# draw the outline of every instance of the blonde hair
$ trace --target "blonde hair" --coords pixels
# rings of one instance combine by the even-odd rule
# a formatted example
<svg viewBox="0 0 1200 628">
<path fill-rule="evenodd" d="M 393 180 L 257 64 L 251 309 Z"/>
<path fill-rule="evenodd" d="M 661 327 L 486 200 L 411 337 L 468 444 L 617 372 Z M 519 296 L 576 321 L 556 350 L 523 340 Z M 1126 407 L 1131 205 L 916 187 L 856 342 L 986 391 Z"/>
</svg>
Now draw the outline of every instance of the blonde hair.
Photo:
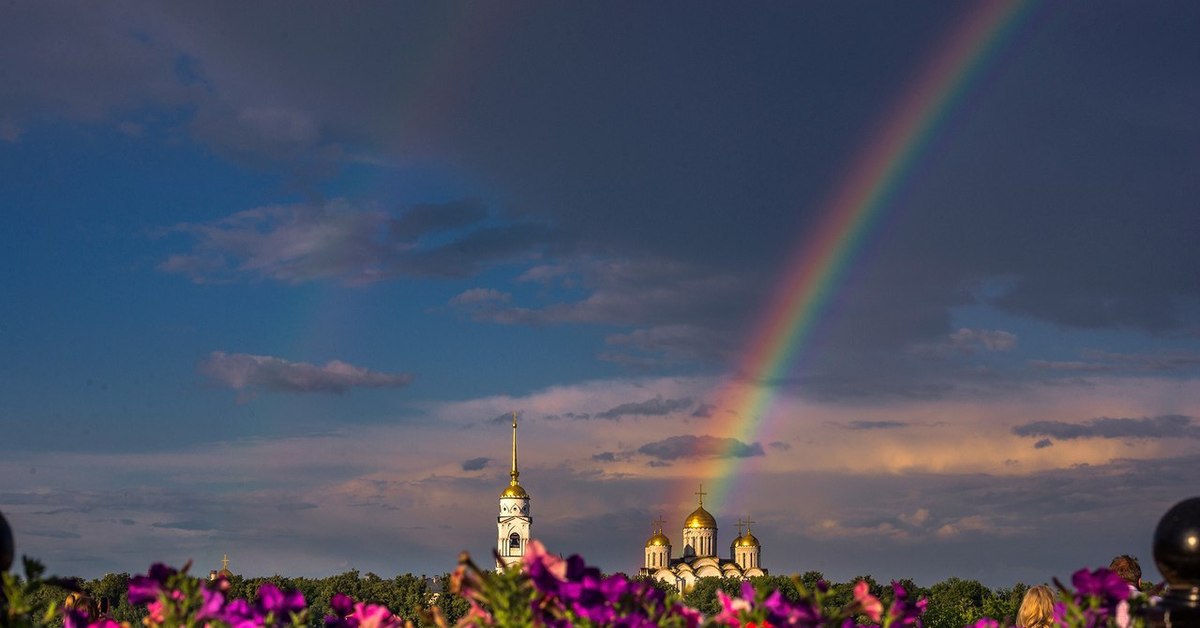
<svg viewBox="0 0 1200 628">
<path fill-rule="evenodd" d="M 1038 585 L 1029 589 L 1023 599 L 1017 615 L 1017 626 L 1024 628 L 1048 628 L 1054 625 L 1054 596 L 1048 586 Z"/>
</svg>

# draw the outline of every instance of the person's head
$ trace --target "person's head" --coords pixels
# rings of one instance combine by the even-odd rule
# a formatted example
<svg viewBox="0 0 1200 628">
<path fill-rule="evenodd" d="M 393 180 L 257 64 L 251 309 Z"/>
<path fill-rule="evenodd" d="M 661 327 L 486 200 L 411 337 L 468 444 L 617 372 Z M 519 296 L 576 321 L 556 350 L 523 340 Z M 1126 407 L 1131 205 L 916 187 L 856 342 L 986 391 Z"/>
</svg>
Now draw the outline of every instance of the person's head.
<svg viewBox="0 0 1200 628">
<path fill-rule="evenodd" d="M 1038 585 L 1029 589 L 1024 597 L 1019 609 L 1017 617 L 1017 626 L 1024 628 L 1048 628 L 1054 625 L 1054 597 L 1048 586 Z"/>
<path fill-rule="evenodd" d="M 1114 572 L 1125 581 L 1136 587 L 1140 587 L 1141 583 L 1141 570 L 1137 559 L 1129 555 L 1119 555 L 1113 559 L 1110 564 L 1109 569 Z"/>
</svg>

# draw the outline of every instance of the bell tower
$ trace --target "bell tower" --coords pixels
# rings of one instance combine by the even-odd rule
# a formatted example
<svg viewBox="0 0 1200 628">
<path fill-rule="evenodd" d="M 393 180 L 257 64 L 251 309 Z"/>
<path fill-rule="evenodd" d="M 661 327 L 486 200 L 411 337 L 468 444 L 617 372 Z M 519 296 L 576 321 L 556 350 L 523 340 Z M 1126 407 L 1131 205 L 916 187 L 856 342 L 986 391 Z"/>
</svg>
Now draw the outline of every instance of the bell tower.
<svg viewBox="0 0 1200 628">
<path fill-rule="evenodd" d="M 517 412 L 512 412 L 512 455 L 509 485 L 504 489 L 499 498 L 498 533 L 498 552 L 497 571 L 502 571 L 512 565 L 521 563 L 529 540 L 532 521 L 530 506 L 530 496 L 518 482 L 519 474 L 517 452 Z"/>
</svg>

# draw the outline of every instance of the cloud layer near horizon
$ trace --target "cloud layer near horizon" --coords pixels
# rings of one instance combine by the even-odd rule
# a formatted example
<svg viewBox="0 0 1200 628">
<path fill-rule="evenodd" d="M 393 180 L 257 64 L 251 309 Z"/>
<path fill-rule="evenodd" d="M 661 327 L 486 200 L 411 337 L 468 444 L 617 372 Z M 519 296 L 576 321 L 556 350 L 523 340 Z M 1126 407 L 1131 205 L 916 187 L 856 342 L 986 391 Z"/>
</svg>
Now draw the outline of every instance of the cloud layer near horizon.
<svg viewBox="0 0 1200 628">
<path fill-rule="evenodd" d="M 506 469 L 488 463 L 508 448 L 508 426 L 462 429 L 479 423 L 479 407 L 521 407 L 522 482 L 534 497 L 535 534 L 563 553 L 582 552 L 610 571 L 636 568 L 650 519 L 667 515 L 671 536 L 695 500 L 679 486 L 679 478 L 723 479 L 704 475 L 713 456 L 744 456 L 750 466 L 732 468 L 739 490 L 706 499 L 727 535 L 734 520 L 752 511 L 768 568 L 783 573 L 817 568 L 838 579 L 870 572 L 878 578 L 915 577 L 925 584 L 949 575 L 979 577 L 996 586 L 1060 575 L 1119 551 L 1138 551 L 1136 538 L 1149 536 L 1157 517 L 1184 492 L 1200 461 L 1193 440 L 1068 438 L 1044 454 L 1012 429 L 1032 408 L 1069 402 L 1072 391 L 1051 391 L 1038 400 L 970 406 L 987 419 L 982 423 L 954 421 L 961 408 L 920 401 L 900 410 L 909 427 L 847 431 L 843 428 L 865 409 L 789 400 L 778 416 L 807 416 L 806 421 L 776 423 L 769 429 L 795 445 L 772 447 L 671 432 L 689 420 L 687 409 L 662 417 L 629 418 L 648 440 L 630 455 L 611 423 L 538 418 L 541 409 L 603 409 L 631 391 L 660 388 L 664 397 L 678 394 L 667 380 L 639 380 L 622 389 L 607 383 L 427 407 L 427 414 L 388 425 L 362 425 L 332 433 L 204 444 L 166 453 L 125 454 L 83 453 L 56 464 L 22 454 L 0 461 L 0 504 L 17 531 L 19 549 L 46 558 L 57 572 L 89 575 L 112 569 L 140 570 L 151 560 L 214 562 L 227 552 L 244 575 L 274 573 L 325 575 L 355 567 L 381 573 L 448 570 L 461 548 L 485 556 L 494 535 L 496 494 L 506 481 Z M 1143 405 L 1166 389 L 1110 381 L 1092 390 L 1101 405 Z M 1063 530 L 1099 525 L 1107 532 L 1076 543 Z M 118 562 L 84 551 L 99 542 L 122 553 Z M 605 519 L 604 542 L 582 533 Z M 699 392 L 713 385 L 698 379 L 686 385 Z M 878 542 L 870 552 L 854 549 L 868 539 Z M 215 494 L 212 489 L 233 482 L 240 488 Z M 670 467 L 644 464 L 645 459 L 671 461 Z M 56 487 L 74 477 L 70 491 Z"/>
</svg>

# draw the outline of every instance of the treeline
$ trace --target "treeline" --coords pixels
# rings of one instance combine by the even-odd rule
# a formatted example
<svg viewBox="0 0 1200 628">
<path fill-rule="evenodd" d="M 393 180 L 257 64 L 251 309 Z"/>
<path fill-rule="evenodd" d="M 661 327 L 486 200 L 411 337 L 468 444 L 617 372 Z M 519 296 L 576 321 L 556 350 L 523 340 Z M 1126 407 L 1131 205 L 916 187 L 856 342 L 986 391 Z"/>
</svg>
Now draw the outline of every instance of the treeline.
<svg viewBox="0 0 1200 628">
<path fill-rule="evenodd" d="M 440 588 L 449 582 L 447 574 L 436 580 L 407 574 L 385 579 L 375 574 L 352 571 L 324 578 L 291 578 L 280 576 L 245 578 L 234 575 L 227 597 L 253 600 L 262 582 L 271 582 L 283 590 L 299 589 L 310 604 L 310 624 L 322 627 L 324 616 L 330 612 L 329 600 L 336 593 L 344 593 L 359 601 L 383 604 L 402 617 L 415 619 L 419 612 L 434 604 L 439 605 L 452 624 L 462 617 L 469 607 L 465 600 Z M 925 598 L 929 601 L 923 624 L 929 628 L 962 628 L 984 617 L 1012 620 L 1028 587 L 1023 584 L 993 590 L 975 580 L 950 578 L 927 587 L 918 586 L 910 580 L 900 581 L 913 599 Z M 94 580 L 76 580 L 76 585 L 97 603 L 107 599 L 113 620 L 139 626 L 146 613 L 145 607 L 129 605 L 127 594 L 129 574 L 109 574 Z M 738 595 L 742 585 L 739 579 L 704 578 L 698 581 L 695 588 L 682 596 L 684 603 L 712 617 L 720 611 L 717 589 Z M 831 601 L 839 607 L 851 602 L 855 582 L 866 580 L 872 593 L 887 605 L 892 597 L 891 583 L 879 583 L 868 575 L 845 582 L 829 584 Z M 792 602 L 801 599 L 795 581 L 790 577 L 768 576 L 751 579 L 751 584 L 759 591 L 778 590 Z M 34 599 L 39 608 L 46 608 L 52 603 L 62 603 L 69 590 L 47 584 L 36 592 Z M 824 577 L 820 572 L 811 571 L 798 576 L 802 585 L 813 590 Z M 656 582 L 660 588 L 674 593 L 674 587 Z"/>
</svg>

